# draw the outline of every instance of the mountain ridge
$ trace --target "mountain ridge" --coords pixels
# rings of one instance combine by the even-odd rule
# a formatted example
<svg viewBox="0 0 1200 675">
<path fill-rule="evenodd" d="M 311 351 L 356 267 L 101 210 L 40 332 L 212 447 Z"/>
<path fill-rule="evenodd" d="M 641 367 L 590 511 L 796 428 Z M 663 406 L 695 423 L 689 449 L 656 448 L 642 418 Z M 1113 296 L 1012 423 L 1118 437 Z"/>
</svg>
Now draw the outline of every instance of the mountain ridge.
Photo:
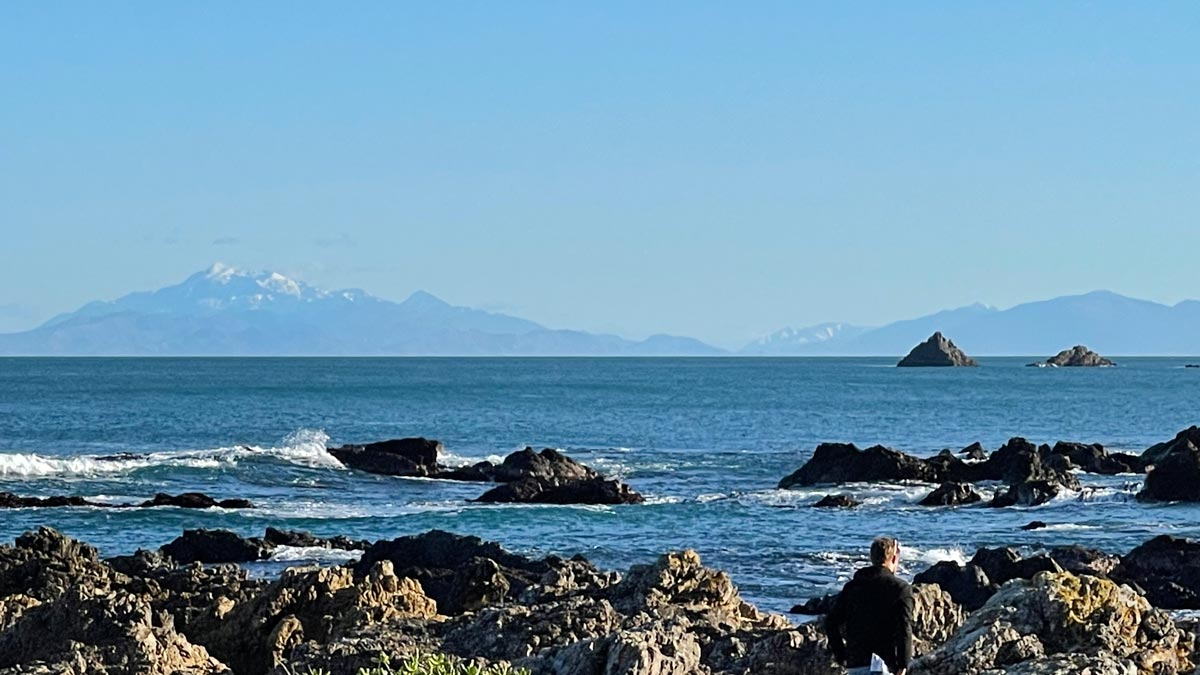
<svg viewBox="0 0 1200 675">
<path fill-rule="evenodd" d="M 626 356 L 711 355 L 724 352 L 692 338 L 658 335 L 637 342 L 616 336 L 549 328 L 527 319 L 451 304 L 421 289 L 399 302 L 384 300 L 359 289 L 322 290 L 275 272 L 248 272 L 218 263 L 171 286 L 126 294 L 114 300 L 89 302 L 76 311 L 59 315 L 29 331 L 0 335 L 0 355 L 145 356 L 239 356 L 398 355 L 444 356 L 603 355 Z"/>
<path fill-rule="evenodd" d="M 1200 355 L 1200 321 L 1200 300 L 1184 300 L 1169 306 L 1104 290 L 1022 303 L 1006 309 L 975 303 L 874 327 L 835 322 L 778 330 L 730 352 L 686 336 L 656 334 L 639 341 L 613 335 L 550 327 L 519 317 L 451 304 L 424 290 L 416 290 L 399 302 L 378 298 L 361 289 L 324 290 L 275 272 L 249 272 L 218 263 L 173 285 L 86 304 L 75 311 L 61 314 L 28 331 L 0 335 L 0 355 L 129 356 L 561 356 L 901 356 L 939 330 L 974 356 L 1050 356 L 1071 345 L 1086 344 L 1104 355 Z"/>
</svg>

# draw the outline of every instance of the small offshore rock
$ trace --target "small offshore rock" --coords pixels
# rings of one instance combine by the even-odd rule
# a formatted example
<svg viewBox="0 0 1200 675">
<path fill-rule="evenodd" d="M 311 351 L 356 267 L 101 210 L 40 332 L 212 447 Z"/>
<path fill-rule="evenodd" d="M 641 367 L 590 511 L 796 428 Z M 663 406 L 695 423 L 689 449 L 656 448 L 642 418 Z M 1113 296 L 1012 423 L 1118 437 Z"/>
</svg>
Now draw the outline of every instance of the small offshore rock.
<svg viewBox="0 0 1200 675">
<path fill-rule="evenodd" d="M 835 495 L 827 495 L 811 506 L 817 508 L 853 508 L 861 505 L 861 502 L 846 494 L 839 494 Z"/>
<path fill-rule="evenodd" d="M 970 504 L 982 501 L 982 496 L 969 484 L 950 482 L 945 482 L 918 503 L 922 506 L 950 506 Z"/>
<path fill-rule="evenodd" d="M 940 332 L 935 332 L 929 339 L 913 348 L 911 352 L 898 363 L 898 367 L 970 367 L 979 366 L 978 362 L 968 356 L 950 340 Z"/>
<path fill-rule="evenodd" d="M 1108 367 L 1115 366 L 1115 363 L 1082 345 L 1077 345 L 1069 349 L 1064 350 L 1044 361 L 1027 364 L 1032 367 Z"/>
</svg>

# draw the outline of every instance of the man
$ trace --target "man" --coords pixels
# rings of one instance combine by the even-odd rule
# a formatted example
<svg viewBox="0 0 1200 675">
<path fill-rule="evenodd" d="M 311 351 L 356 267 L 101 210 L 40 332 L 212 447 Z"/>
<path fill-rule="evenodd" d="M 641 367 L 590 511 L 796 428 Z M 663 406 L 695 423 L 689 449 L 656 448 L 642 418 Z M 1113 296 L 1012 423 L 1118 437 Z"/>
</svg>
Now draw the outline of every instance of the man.
<svg viewBox="0 0 1200 675">
<path fill-rule="evenodd" d="M 845 585 L 826 618 L 826 627 L 830 648 L 836 658 L 850 669 L 852 675 L 882 672 L 904 675 L 912 656 L 913 595 L 909 584 L 896 576 L 900 558 L 899 542 L 891 537 L 879 537 L 872 542 L 870 554 L 872 565 L 857 571 L 852 580 Z M 882 669 L 881 664 L 886 664 L 887 670 Z"/>
</svg>

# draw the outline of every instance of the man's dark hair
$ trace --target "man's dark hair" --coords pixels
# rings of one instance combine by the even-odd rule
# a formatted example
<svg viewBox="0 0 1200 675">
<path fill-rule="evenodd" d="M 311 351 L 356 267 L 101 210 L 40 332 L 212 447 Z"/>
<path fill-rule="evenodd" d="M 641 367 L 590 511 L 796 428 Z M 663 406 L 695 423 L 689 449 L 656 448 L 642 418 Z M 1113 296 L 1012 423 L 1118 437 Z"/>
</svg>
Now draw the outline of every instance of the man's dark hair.
<svg viewBox="0 0 1200 675">
<path fill-rule="evenodd" d="M 882 565 L 888 562 L 898 555 L 899 551 L 899 543 L 896 539 L 891 537 L 882 536 L 875 539 L 872 543 L 870 553 L 871 563 L 875 565 Z"/>
</svg>

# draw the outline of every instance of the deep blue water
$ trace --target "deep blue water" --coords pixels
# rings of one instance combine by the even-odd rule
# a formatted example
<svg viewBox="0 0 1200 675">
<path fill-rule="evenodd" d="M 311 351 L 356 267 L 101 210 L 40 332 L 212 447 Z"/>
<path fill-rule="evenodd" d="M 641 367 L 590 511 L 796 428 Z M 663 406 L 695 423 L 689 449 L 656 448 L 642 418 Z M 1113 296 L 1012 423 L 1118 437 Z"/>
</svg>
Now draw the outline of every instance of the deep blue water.
<svg viewBox="0 0 1200 675">
<path fill-rule="evenodd" d="M 222 527 L 257 535 L 268 525 L 375 539 L 439 528 L 478 535 L 524 553 L 584 554 L 605 568 L 623 569 L 672 548 L 695 547 L 710 564 L 730 571 L 747 596 L 774 610 L 837 585 L 877 533 L 898 535 L 908 549 L 910 573 L 937 559 L 968 555 L 979 545 L 1013 544 L 1030 547 L 1079 542 L 1122 552 L 1159 532 L 1200 535 L 1200 506 L 1143 506 L 1132 501 L 1139 477 L 1084 478 L 1091 490 L 1033 509 L 926 509 L 913 505 L 929 487 L 867 485 L 793 492 L 773 488 L 822 441 L 881 443 L 920 454 L 981 441 L 991 450 L 1015 434 L 1040 442 L 1080 440 L 1136 452 L 1200 421 L 1200 369 L 1183 369 L 1186 359 L 1126 359 L 1111 369 L 1036 369 L 1022 367 L 1029 359 L 983 359 L 979 369 L 895 369 L 891 359 L 0 359 L 0 490 L 26 495 L 71 494 L 130 502 L 164 491 L 201 490 L 219 498 L 246 497 L 262 507 L 252 511 L 37 509 L 0 512 L 0 541 L 42 524 L 53 526 L 116 554 L 166 543 L 186 527 Z M 524 445 L 561 447 L 573 457 L 626 480 L 651 499 L 647 505 L 614 508 L 469 505 L 465 501 L 483 490 L 477 485 L 371 476 L 343 470 L 324 450 L 325 446 L 416 435 L 443 440 L 454 463 L 501 456 Z M 852 492 L 868 502 L 854 511 L 813 510 L 806 506 L 831 491 Z M 1021 532 L 1019 526 L 1035 518 L 1055 524 L 1048 530 Z M 99 458 L 125 452 L 148 456 L 117 460 Z"/>
</svg>

